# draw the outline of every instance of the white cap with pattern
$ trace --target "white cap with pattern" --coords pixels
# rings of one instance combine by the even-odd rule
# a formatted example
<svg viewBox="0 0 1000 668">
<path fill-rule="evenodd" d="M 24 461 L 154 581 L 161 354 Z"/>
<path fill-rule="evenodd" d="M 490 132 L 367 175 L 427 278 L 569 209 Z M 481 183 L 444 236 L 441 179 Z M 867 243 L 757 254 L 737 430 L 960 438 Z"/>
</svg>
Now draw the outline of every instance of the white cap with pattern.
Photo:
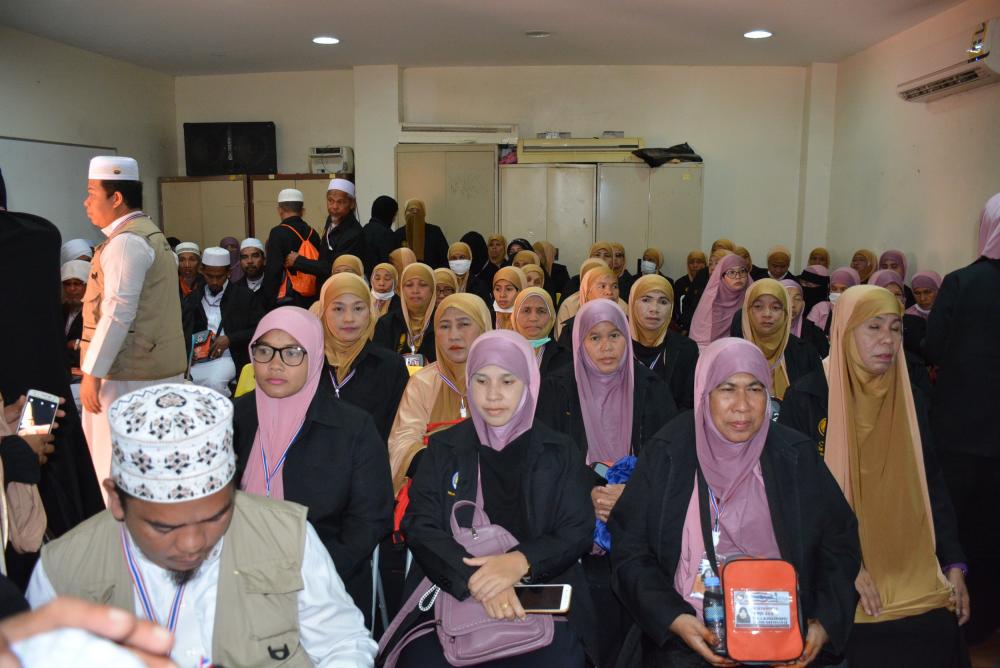
<svg viewBox="0 0 1000 668">
<path fill-rule="evenodd" d="M 178 255 L 185 253 L 192 253 L 201 256 L 201 251 L 197 243 L 191 242 L 181 242 L 174 248 L 174 252 Z"/>
<path fill-rule="evenodd" d="M 89 163 L 88 180 L 108 180 L 139 181 L 139 170 L 137 161 L 131 157 L 117 156 L 95 156 Z"/>
<path fill-rule="evenodd" d="M 111 429 L 112 451 L 111 476 L 120 489 L 131 496 L 157 503 L 177 503 L 206 497 L 224 488 L 234 477 L 236 462 L 233 447 L 233 405 L 227 398 L 208 388 L 187 384 L 167 383 L 137 390 L 122 396 L 110 406 L 108 417 Z"/>
</svg>

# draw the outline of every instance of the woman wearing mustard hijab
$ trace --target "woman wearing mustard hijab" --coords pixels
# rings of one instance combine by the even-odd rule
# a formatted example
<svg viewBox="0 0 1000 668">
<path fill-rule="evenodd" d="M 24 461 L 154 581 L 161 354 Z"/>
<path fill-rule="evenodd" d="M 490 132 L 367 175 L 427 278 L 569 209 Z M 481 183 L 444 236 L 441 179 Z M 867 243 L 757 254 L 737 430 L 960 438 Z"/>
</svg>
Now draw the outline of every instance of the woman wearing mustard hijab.
<svg viewBox="0 0 1000 668">
<path fill-rule="evenodd" d="M 753 283 L 746 291 L 741 312 L 734 319 L 730 334 L 734 336 L 741 336 L 758 347 L 766 358 L 773 375 L 773 396 L 780 400 L 784 398 L 787 388 L 793 383 L 821 367 L 822 362 L 814 348 L 791 333 L 792 322 L 789 295 L 784 286 L 774 279 L 765 278 Z"/>
<path fill-rule="evenodd" d="M 601 261 L 609 267 L 612 266 L 614 251 L 610 242 L 604 241 L 598 241 L 592 245 L 588 253 L 588 259 L 595 258 Z M 582 274 L 582 272 L 568 280 L 564 288 L 563 299 L 579 291 Z"/>
<path fill-rule="evenodd" d="M 492 330 L 489 311 L 481 298 L 465 293 L 459 293 L 446 298 L 439 306 L 435 314 L 434 325 L 438 361 L 424 367 L 412 376 L 403 394 L 388 440 L 389 455 L 394 491 L 398 492 L 408 478 L 412 478 L 419 464 L 419 456 L 425 447 L 424 436 L 468 417 L 465 377 L 465 365 L 472 342 L 481 334 Z"/>
<path fill-rule="evenodd" d="M 514 301 L 518 293 L 526 287 L 526 277 L 518 267 L 508 266 L 502 268 L 495 274 L 493 282 L 493 299 L 492 308 L 495 329 L 513 329 L 512 320 Z"/>
<path fill-rule="evenodd" d="M 440 227 L 426 221 L 426 207 L 423 201 L 416 199 L 406 200 L 403 210 L 405 225 L 396 231 L 396 238 L 399 245 L 411 249 L 414 253 L 418 262 L 422 262 L 433 268 L 448 267 L 448 243 Z"/>
<path fill-rule="evenodd" d="M 634 284 L 629 299 L 628 313 L 629 326 L 636 360 L 654 372 L 669 385 L 678 409 L 682 411 L 694 408 L 694 381 L 699 352 L 697 344 L 681 334 L 670 330 L 674 299 L 673 290 L 667 278 L 656 274 L 641 276 Z"/>
<path fill-rule="evenodd" d="M 400 356 L 370 341 L 375 327 L 375 318 L 370 310 L 368 289 L 363 280 L 350 273 L 332 275 L 323 286 L 320 316 L 323 325 L 326 366 L 321 382 L 336 397 L 348 402 L 370 414 L 383 441 L 387 439 L 401 396 L 409 378 L 405 364 Z"/>
<path fill-rule="evenodd" d="M 787 392 L 780 420 L 812 436 L 817 435 L 827 465 L 857 516 L 863 565 L 855 583 L 860 597 L 846 654 L 850 668 L 905 666 L 951 668 L 969 664 L 959 627 L 969 619 L 969 601 L 965 581 L 965 557 L 957 536 L 957 522 L 932 442 L 923 392 L 913 390 L 902 349 L 902 305 L 888 290 L 874 286 L 849 287 L 838 301 L 831 332 L 831 349 L 827 370 L 804 379 Z"/>
<path fill-rule="evenodd" d="M 624 245 L 618 242 L 611 242 L 613 253 L 611 267 L 618 279 L 619 290 L 620 296 L 627 301 L 633 282 L 636 280 L 636 276 L 630 273 L 627 266 L 627 259 Z"/>
<path fill-rule="evenodd" d="M 361 259 L 354 255 L 348 254 L 344 254 L 335 258 L 331 266 L 331 275 L 348 272 L 360 277 L 364 278 L 364 267 Z"/>
<path fill-rule="evenodd" d="M 431 326 L 436 301 L 435 280 L 432 268 L 422 263 L 415 263 L 406 267 L 401 274 L 398 288 L 401 299 L 400 308 L 396 310 L 391 309 L 379 319 L 376 325 L 373 340 L 377 344 L 402 356 L 410 367 L 421 367 L 435 360 L 434 331 Z"/>
<path fill-rule="evenodd" d="M 552 339 L 551 335 L 555 322 L 555 310 L 549 293 L 540 287 L 529 287 L 520 292 L 515 300 L 512 318 L 513 330 L 523 336 L 532 345 L 541 376 L 545 377 L 547 372 L 572 363 L 573 358 L 571 351 Z"/>
<path fill-rule="evenodd" d="M 370 277 L 372 309 L 376 320 L 387 313 L 390 308 L 399 308 L 400 298 L 397 291 L 398 273 L 395 267 L 389 263 L 380 263 L 375 266 Z"/>
<path fill-rule="evenodd" d="M 580 308 L 587 303 L 599 299 L 606 299 L 617 303 L 627 314 L 627 304 L 619 298 L 618 280 L 613 268 L 601 264 L 583 274 L 578 295 L 579 304 Z M 572 347 L 574 323 L 576 316 L 574 315 L 563 322 L 559 330 L 558 339 L 561 345 L 569 349 Z"/>
</svg>

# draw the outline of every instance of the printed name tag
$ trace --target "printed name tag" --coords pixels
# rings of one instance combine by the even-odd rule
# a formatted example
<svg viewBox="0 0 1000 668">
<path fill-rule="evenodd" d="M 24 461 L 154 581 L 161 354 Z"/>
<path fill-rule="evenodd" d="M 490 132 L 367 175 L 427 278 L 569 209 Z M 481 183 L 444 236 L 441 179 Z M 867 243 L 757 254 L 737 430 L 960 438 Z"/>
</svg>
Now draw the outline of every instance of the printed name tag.
<svg viewBox="0 0 1000 668">
<path fill-rule="evenodd" d="M 732 592 L 733 598 L 733 608 L 735 612 L 734 627 L 738 629 L 791 629 L 791 610 L 792 598 L 790 593 L 785 591 L 736 590 Z"/>
</svg>

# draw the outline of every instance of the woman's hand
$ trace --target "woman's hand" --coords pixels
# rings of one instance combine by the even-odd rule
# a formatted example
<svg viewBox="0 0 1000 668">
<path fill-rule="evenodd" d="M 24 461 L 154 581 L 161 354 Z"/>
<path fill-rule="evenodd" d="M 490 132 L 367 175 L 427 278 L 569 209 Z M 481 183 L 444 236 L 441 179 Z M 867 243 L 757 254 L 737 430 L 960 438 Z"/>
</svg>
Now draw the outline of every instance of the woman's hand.
<svg viewBox="0 0 1000 668">
<path fill-rule="evenodd" d="M 792 663 L 780 664 L 773 664 L 776 666 L 787 666 L 790 668 L 803 668 L 816 659 L 817 655 L 829 639 L 829 637 L 821 623 L 817 620 L 809 620 L 808 627 L 804 650 L 799 659 Z"/>
<path fill-rule="evenodd" d="M 595 516 L 602 521 L 607 522 L 610 514 L 625 488 L 625 484 L 610 484 L 602 486 L 596 486 L 592 488 L 591 493 L 592 502 L 595 512 Z"/>
<path fill-rule="evenodd" d="M 882 611 L 882 604 L 879 593 L 873 580 L 866 570 L 862 567 L 856 579 L 855 585 L 860 597 L 860 602 L 864 611 L 869 615 L 876 618 Z"/>
<path fill-rule="evenodd" d="M 526 614 L 516 595 L 513 587 L 508 587 L 495 596 L 482 601 L 484 608 L 489 616 L 493 619 L 505 619 L 509 620 L 518 619 L 523 620 L 526 618 Z"/>
<path fill-rule="evenodd" d="M 480 602 L 484 602 L 497 596 L 503 591 L 517 583 L 528 573 L 529 565 L 524 555 L 518 551 L 498 555 L 470 558 L 463 558 L 464 564 L 478 568 L 469 581 L 468 586 L 473 597 Z"/>
<path fill-rule="evenodd" d="M 965 581 L 965 576 L 962 570 L 958 568 L 951 568 L 946 575 L 953 589 L 951 599 L 955 606 L 955 613 L 958 618 L 959 625 L 963 625 L 970 619 L 970 602 L 969 593 Z"/>
<path fill-rule="evenodd" d="M 715 654 L 711 648 L 718 640 L 714 634 L 694 615 L 682 614 L 677 616 L 670 626 L 670 631 L 682 640 L 708 663 L 715 666 L 735 666 L 739 664 L 729 659 Z"/>
<path fill-rule="evenodd" d="M 47 461 L 48 456 L 53 452 L 55 448 L 52 444 L 54 440 L 54 435 L 50 434 L 25 434 L 20 437 L 24 440 L 38 457 L 40 465 L 44 465 Z"/>
<path fill-rule="evenodd" d="M 4 406 L 4 414 L 3 419 L 7 424 L 11 433 L 15 433 L 17 428 L 21 413 L 26 402 L 26 395 L 21 395 L 16 402 Z"/>
</svg>

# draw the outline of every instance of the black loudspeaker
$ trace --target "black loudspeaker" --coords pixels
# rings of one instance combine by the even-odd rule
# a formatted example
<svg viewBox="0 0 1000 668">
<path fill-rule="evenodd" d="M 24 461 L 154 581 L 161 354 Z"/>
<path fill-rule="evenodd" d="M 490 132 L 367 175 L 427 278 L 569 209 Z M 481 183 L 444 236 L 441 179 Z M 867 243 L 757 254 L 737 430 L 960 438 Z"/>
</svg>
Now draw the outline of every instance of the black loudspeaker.
<svg viewBox="0 0 1000 668">
<path fill-rule="evenodd" d="M 186 172 L 188 176 L 209 176 L 235 174 L 277 174 L 275 123 L 271 122 L 234 122 L 230 123 L 184 123 L 184 137 L 186 160 Z"/>
</svg>

